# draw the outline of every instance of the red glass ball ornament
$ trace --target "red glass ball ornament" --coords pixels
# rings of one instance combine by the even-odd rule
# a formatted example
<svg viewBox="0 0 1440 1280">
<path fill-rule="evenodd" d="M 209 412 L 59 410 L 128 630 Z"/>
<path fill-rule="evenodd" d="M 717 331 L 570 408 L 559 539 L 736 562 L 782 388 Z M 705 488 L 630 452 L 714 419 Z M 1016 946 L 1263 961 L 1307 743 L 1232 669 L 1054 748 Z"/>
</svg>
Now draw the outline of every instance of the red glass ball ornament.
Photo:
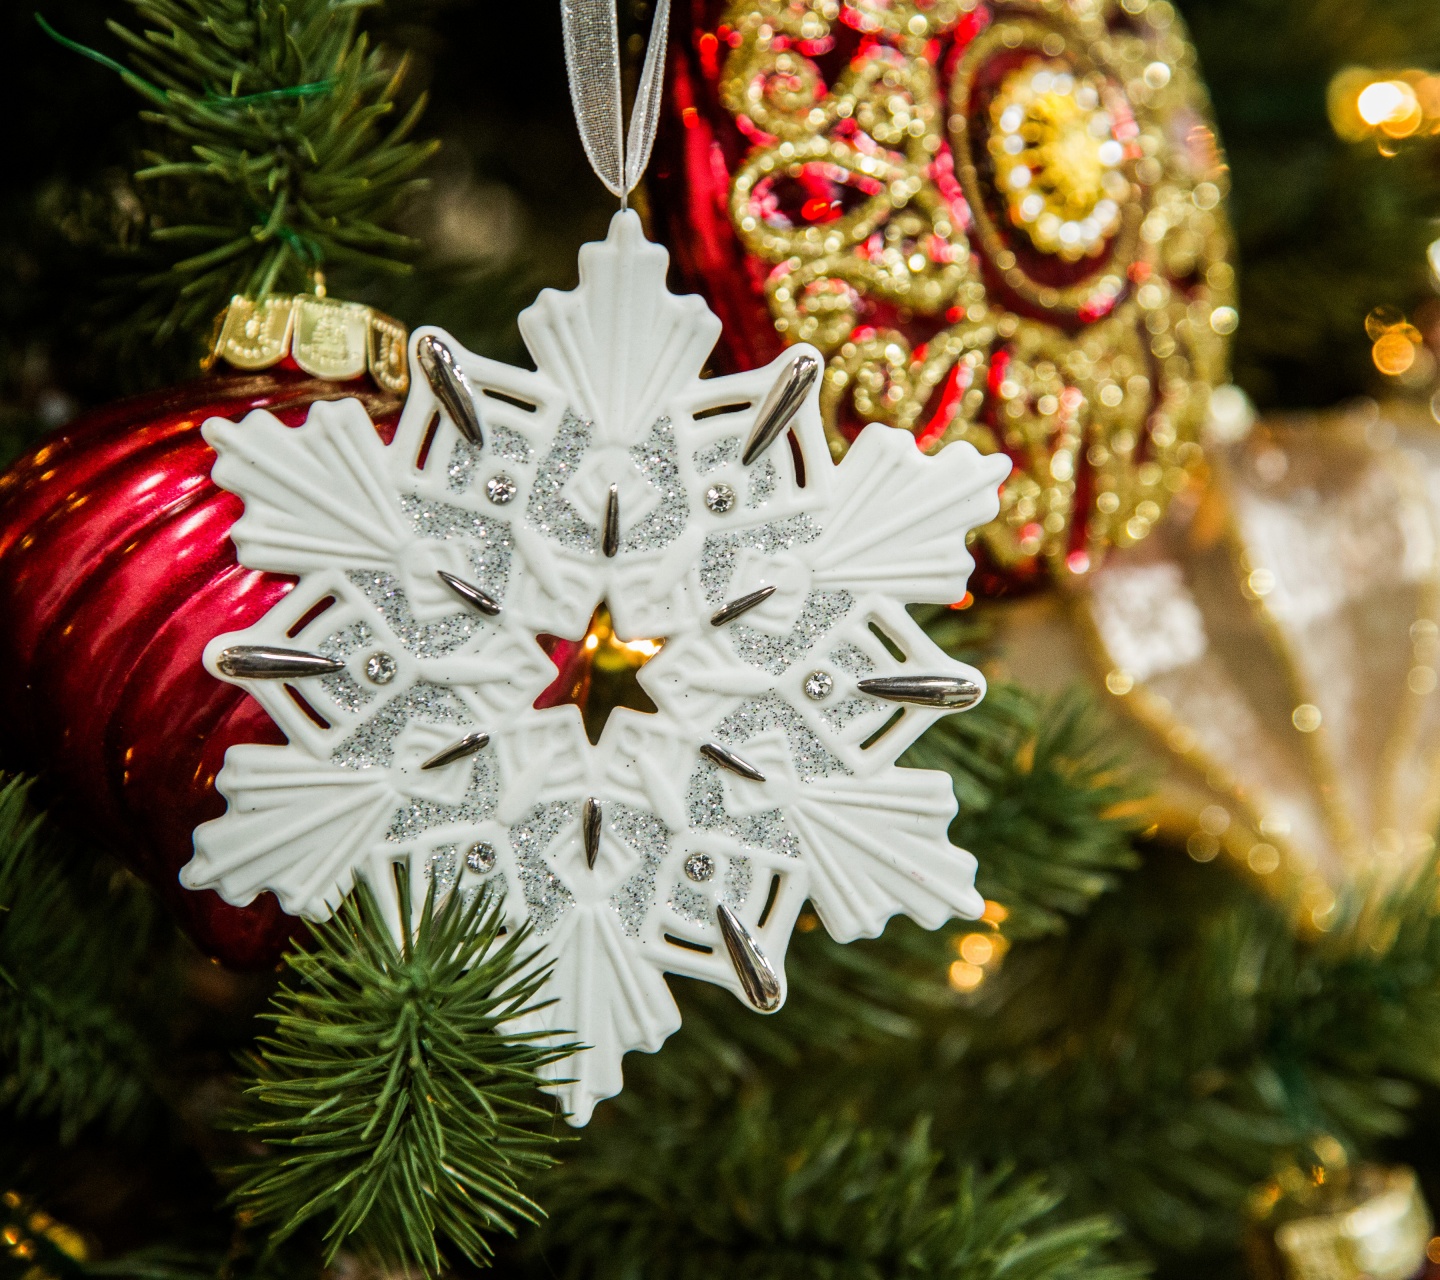
<svg viewBox="0 0 1440 1280">
<path fill-rule="evenodd" d="M 314 402 L 357 396 L 388 443 L 399 417 L 400 400 L 363 379 L 341 384 L 280 367 L 263 373 L 216 376 L 93 411 L 60 430 L 0 476 L 0 706 L 6 767 L 40 774 L 57 814 L 112 849 L 154 886 L 203 951 L 236 968 L 273 964 L 297 925 L 267 892 L 245 907 L 230 906 L 212 891 L 187 891 L 176 876 L 192 855 L 192 830 L 225 811 L 213 784 L 229 745 L 243 742 L 284 743 L 280 730 L 250 696 L 212 677 L 201 664 L 202 649 L 214 635 L 252 625 L 294 586 L 294 579 L 242 568 L 228 534 L 243 505 L 209 478 L 215 455 L 199 432 L 209 417 L 240 420 L 252 410 L 266 409 L 290 426 L 300 425 Z"/>
</svg>

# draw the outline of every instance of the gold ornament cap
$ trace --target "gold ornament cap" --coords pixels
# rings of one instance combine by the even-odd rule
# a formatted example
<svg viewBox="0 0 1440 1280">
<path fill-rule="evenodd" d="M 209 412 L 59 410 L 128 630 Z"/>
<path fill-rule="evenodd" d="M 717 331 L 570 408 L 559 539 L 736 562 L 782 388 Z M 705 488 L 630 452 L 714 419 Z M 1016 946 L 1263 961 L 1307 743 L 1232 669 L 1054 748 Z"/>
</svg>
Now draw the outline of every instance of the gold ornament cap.
<svg viewBox="0 0 1440 1280">
<path fill-rule="evenodd" d="M 1304 1188 L 1287 1187 L 1282 1176 L 1258 1187 L 1252 1202 L 1252 1214 L 1257 1220 L 1250 1239 L 1250 1268 L 1257 1280 L 1409 1280 L 1423 1270 L 1434 1225 L 1413 1169 L 1406 1166 L 1361 1165 L 1349 1173 L 1342 1163 L 1327 1181 L 1327 1170 L 1317 1166 L 1319 1180 L 1307 1179 Z"/>
<path fill-rule="evenodd" d="M 382 389 L 401 396 L 408 390 L 407 329 L 402 323 L 368 306 L 315 294 L 299 295 L 269 295 L 257 300 L 236 295 L 219 319 L 217 337 L 207 368 L 219 359 L 246 372 L 269 368 L 290 357 L 304 372 L 327 380 L 348 381 L 368 373 Z"/>
</svg>

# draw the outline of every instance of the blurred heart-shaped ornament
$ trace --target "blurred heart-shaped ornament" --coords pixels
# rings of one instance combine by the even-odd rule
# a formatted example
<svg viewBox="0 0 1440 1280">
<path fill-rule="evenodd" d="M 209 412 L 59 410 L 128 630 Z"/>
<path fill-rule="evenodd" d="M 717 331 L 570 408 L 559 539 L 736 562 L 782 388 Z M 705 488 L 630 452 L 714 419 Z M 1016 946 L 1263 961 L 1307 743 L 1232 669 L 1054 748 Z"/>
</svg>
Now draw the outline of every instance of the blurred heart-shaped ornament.
<svg viewBox="0 0 1440 1280">
<path fill-rule="evenodd" d="M 153 884 L 203 950 L 232 966 L 257 967 L 274 962 L 295 924 L 268 893 L 243 909 L 226 904 L 215 892 L 183 890 L 175 876 L 193 854 L 191 832 L 226 807 L 212 785 L 229 745 L 285 741 L 270 718 L 247 693 L 214 679 L 200 663 L 203 647 L 215 634 L 255 622 L 292 588 L 294 579 L 241 568 L 228 533 L 243 505 L 210 481 L 214 452 L 201 437 L 201 424 L 213 416 L 239 420 L 253 409 L 267 409 L 290 427 L 302 423 L 315 402 L 358 396 L 384 439 L 393 433 L 406 378 L 403 326 L 364 307 L 322 298 L 271 297 L 258 304 L 239 298 L 227 310 L 215 351 L 227 371 L 86 414 L 48 438 L 0 477 L 0 704 L 6 767 L 40 773 L 60 815 L 109 847 Z"/>
<path fill-rule="evenodd" d="M 976 575 L 980 594 L 1053 575 L 1072 581 L 1098 566 L 1106 549 L 1143 541 L 1203 461 L 1198 440 L 1212 386 L 1225 380 L 1228 337 L 1237 324 L 1230 236 L 1222 205 L 1227 175 L 1183 23 L 1167 2 L 1027 4 L 900 0 L 693 0 L 672 58 L 670 94 L 650 186 L 658 226 L 687 284 L 701 291 L 725 323 L 725 351 L 733 368 L 757 367 L 790 342 L 812 342 L 827 358 L 822 405 L 832 452 L 840 457 L 863 425 L 874 420 L 911 431 L 927 453 L 957 439 L 1013 460 L 999 518 L 976 536 L 992 572 Z"/>
</svg>

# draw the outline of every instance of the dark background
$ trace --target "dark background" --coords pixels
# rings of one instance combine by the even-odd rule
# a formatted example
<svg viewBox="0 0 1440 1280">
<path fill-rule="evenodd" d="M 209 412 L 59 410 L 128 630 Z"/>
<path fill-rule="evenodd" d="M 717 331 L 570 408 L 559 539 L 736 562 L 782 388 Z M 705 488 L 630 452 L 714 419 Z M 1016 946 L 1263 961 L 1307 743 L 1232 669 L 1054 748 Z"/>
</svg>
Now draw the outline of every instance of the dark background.
<svg viewBox="0 0 1440 1280">
<path fill-rule="evenodd" d="M 1440 142 L 1409 142 L 1393 157 L 1336 138 L 1326 118 L 1325 86 L 1344 64 L 1440 69 L 1440 4 L 1425 0 L 1188 0 L 1178 6 L 1192 28 L 1233 171 L 1231 210 L 1238 237 L 1242 314 L 1235 357 L 1236 377 L 1263 409 L 1324 405 L 1386 389 L 1370 361 L 1363 316 L 1379 304 L 1397 305 L 1426 330 L 1432 288 L 1423 249 L 1440 231 Z M 412 57 L 409 91 L 431 94 L 425 129 L 443 140 L 430 197 L 412 208 L 408 227 L 428 244 L 417 274 L 397 284 L 332 277 L 331 293 L 377 303 L 408 323 L 441 323 L 474 349 L 505 358 L 521 357 L 513 318 L 541 286 L 571 284 L 577 245 L 601 234 L 613 203 L 587 168 L 572 122 L 561 51 L 558 5 L 551 0 L 415 0 L 380 12 L 371 25 L 381 39 Z M 12 114 L 0 207 L 0 457 L 82 409 L 133 390 L 191 376 L 193 349 L 153 350 L 116 341 L 126 327 L 106 284 L 114 266 L 109 246 L 135 237 L 139 207 L 128 187 L 127 165 L 143 138 L 136 98 L 114 74 L 55 45 L 37 28 L 30 3 L 11 3 L 0 20 Z M 44 0 L 44 14 L 60 31 L 93 47 L 119 52 L 103 21 L 129 16 L 124 0 Z M 626 34 L 643 22 L 645 5 L 621 4 Z M 684 38 L 686 4 L 676 5 L 675 38 Z"/>
</svg>

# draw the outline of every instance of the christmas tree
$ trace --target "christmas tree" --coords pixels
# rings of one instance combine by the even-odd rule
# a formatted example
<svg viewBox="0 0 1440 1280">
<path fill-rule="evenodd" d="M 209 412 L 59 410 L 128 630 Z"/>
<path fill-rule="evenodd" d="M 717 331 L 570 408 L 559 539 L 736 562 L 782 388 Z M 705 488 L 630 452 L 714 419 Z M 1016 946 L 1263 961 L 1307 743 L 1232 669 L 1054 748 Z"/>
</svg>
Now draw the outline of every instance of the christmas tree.
<svg viewBox="0 0 1440 1280">
<path fill-rule="evenodd" d="M 569 1047 L 521 1029 L 548 987 L 491 896 L 446 896 L 437 874 L 397 943 L 363 886 L 326 923 L 293 928 L 282 964 L 246 972 L 210 961 L 181 930 L 157 893 L 115 856 L 122 820 L 87 807 L 23 733 L 4 743 L 0 823 L 0 1265 L 17 1276 L 312 1276 L 328 1268 L 437 1275 L 492 1265 L 513 1275 L 1106 1278 L 1299 1273 L 1276 1232 L 1389 1194 L 1414 1216 L 1407 1165 L 1434 1199 L 1433 1090 L 1440 1081 L 1440 932 L 1433 860 L 1421 849 L 1385 884 L 1354 877 L 1324 906 L 1267 888 L 1263 855 L 1217 858 L 1226 827 L 1185 830 L 1157 818 L 1155 756 L 1096 694 L 993 679 L 984 703 L 935 724 L 901 763 L 948 773 L 959 805 L 950 840 L 977 855 L 984 917 L 930 932 L 898 919 L 877 939 L 839 946 L 804 909 L 788 960 L 789 1000 L 768 1019 L 706 983 L 672 978 L 684 1025 L 657 1053 L 627 1056 L 624 1091 L 571 1132 L 540 1084 Z M 28 126 L 15 138 L 0 401 L 7 462 L 87 407 L 186 378 L 215 346 L 214 318 L 234 297 L 344 297 L 415 324 L 439 323 L 480 354 L 523 362 L 515 316 L 543 284 L 569 285 L 576 246 L 601 237 L 613 204 L 589 174 L 569 110 L 558 12 L 437 3 L 407 9 L 316 0 L 129 0 L 129 9 L 65 0 L 42 14 L 9 13 Z M 1234 376 L 1266 413 L 1423 386 L 1430 222 L 1440 202 L 1424 128 L 1338 137 L 1335 77 L 1351 64 L 1376 70 L 1357 87 L 1440 63 L 1440 22 L 1430 5 L 1183 4 L 1227 152 L 1241 287 Z M 986 600 L 915 614 L 946 654 L 1013 672 L 1014 617 Z M 1416 336 L 1403 381 L 1382 381 L 1378 340 L 1404 326 Z M 629 60 L 638 71 L 647 13 L 621 15 Z M 1396 1280 L 1426 1263 L 1411 1249 L 1392 1272 Z M 590 697 L 608 697 L 597 658 Z"/>
</svg>

